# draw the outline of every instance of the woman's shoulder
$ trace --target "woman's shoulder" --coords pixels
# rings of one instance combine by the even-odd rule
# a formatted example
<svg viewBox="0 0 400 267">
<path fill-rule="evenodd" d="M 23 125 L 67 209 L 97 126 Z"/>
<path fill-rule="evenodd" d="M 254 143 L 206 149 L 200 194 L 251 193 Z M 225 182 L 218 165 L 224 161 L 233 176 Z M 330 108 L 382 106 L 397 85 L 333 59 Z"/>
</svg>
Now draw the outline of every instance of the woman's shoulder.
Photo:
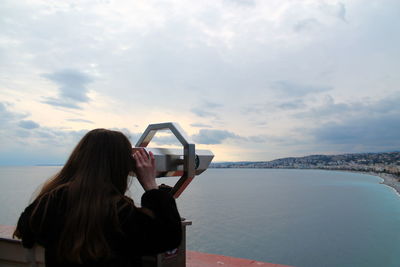
<svg viewBox="0 0 400 267">
<path fill-rule="evenodd" d="M 117 210 L 119 217 L 134 213 L 137 211 L 137 207 L 135 205 L 133 200 L 127 196 L 122 196 L 121 198 L 120 196 L 116 203 Z"/>
<path fill-rule="evenodd" d="M 58 207 L 61 202 L 65 202 L 66 197 L 69 190 L 65 187 L 61 187 L 47 192 L 41 192 L 26 208 L 24 212 L 31 212 L 40 210 L 45 209 L 47 210 L 52 207 L 56 206 Z"/>
<path fill-rule="evenodd" d="M 137 207 L 132 199 L 126 196 L 125 196 L 119 200 L 117 204 L 118 216 L 121 223 L 123 224 L 127 222 L 132 223 L 136 221 L 141 221 L 151 219 L 153 219 L 155 216 L 153 211 L 145 207 Z"/>
<path fill-rule="evenodd" d="M 17 224 L 17 228 L 15 234 L 16 237 L 22 238 L 23 245 L 26 247 L 32 247 L 35 242 L 36 242 L 44 246 L 50 244 L 50 242 L 59 232 L 64 219 L 67 189 L 68 188 L 61 188 L 40 194 L 36 198 L 21 214 Z"/>
</svg>

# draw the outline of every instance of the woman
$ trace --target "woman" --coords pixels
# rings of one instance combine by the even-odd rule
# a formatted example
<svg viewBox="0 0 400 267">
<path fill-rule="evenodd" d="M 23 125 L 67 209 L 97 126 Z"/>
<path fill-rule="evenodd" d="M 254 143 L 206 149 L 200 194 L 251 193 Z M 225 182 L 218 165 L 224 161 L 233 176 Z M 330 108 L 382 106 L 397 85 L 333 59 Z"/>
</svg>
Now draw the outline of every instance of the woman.
<svg viewBox="0 0 400 267">
<path fill-rule="evenodd" d="M 103 129 L 95 129 L 86 134 L 75 148 L 62 170 L 46 183 L 31 205 L 27 207 L 21 215 L 14 235 L 22 240 L 23 247 L 30 248 L 36 243 L 45 248 L 45 261 L 47 266 L 140 266 L 140 259 L 143 255 L 160 253 L 177 247 L 181 240 L 181 219 L 174 200 L 168 192 L 158 189 L 155 179 L 155 159 L 151 151 L 148 156 L 143 149 L 138 151 L 133 156 L 130 141 L 120 132 Z M 128 174 L 133 171 L 145 191 L 141 200 L 142 208 L 137 208 L 131 199 L 125 196 L 128 185 Z"/>
</svg>

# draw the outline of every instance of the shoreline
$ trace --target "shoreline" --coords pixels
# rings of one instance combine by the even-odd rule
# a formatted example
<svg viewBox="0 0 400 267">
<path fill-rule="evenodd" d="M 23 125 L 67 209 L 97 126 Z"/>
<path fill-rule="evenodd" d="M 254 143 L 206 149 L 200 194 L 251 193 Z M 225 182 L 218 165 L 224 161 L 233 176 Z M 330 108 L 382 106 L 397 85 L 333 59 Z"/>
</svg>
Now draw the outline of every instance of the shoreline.
<svg viewBox="0 0 400 267">
<path fill-rule="evenodd" d="M 400 184 L 399 177 L 396 176 L 391 174 L 383 173 L 373 173 L 371 174 L 379 177 L 383 179 L 384 180 L 380 183 L 383 184 L 384 184 L 394 189 L 400 197 Z"/>
<path fill-rule="evenodd" d="M 393 174 L 383 173 L 379 173 L 371 171 L 363 171 L 345 170 L 338 170 L 341 171 L 357 173 L 365 174 L 375 176 L 380 178 L 383 180 L 379 183 L 382 184 L 383 184 L 391 188 L 400 196 L 400 177 Z M 335 172 L 335 169 L 326 169 L 329 170 L 334 170 Z"/>
<path fill-rule="evenodd" d="M 383 180 L 379 183 L 385 185 L 394 189 L 399 196 L 400 196 L 400 176 L 395 175 L 393 174 L 385 173 L 381 173 L 370 171 L 364 171 L 348 170 L 322 169 L 323 170 L 334 171 L 340 171 L 358 173 L 365 174 L 378 177 L 382 179 Z M 318 169 L 315 170 L 321 170 L 321 169 L 316 168 Z"/>
</svg>

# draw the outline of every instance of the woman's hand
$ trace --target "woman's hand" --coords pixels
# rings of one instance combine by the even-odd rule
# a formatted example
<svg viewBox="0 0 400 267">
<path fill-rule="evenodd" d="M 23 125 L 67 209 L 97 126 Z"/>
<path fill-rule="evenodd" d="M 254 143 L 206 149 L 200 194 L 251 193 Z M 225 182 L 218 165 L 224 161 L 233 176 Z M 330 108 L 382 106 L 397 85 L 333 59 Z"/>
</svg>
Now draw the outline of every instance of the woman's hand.
<svg viewBox="0 0 400 267">
<path fill-rule="evenodd" d="M 155 180 L 156 174 L 155 164 L 155 160 L 154 156 L 152 152 L 149 152 L 149 156 L 146 152 L 143 148 L 141 149 L 136 151 L 133 156 L 134 156 L 136 167 L 136 171 L 135 171 L 138 180 L 146 192 L 147 191 L 154 189 L 158 189 L 158 187 Z"/>
</svg>

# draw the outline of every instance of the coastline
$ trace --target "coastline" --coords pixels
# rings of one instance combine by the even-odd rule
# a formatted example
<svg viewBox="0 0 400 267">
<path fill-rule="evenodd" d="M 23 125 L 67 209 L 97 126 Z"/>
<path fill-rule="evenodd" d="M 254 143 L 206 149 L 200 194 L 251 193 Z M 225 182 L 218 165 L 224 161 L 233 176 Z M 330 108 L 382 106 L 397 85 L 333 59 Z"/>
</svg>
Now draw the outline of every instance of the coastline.
<svg viewBox="0 0 400 267">
<path fill-rule="evenodd" d="M 364 171 L 346 170 L 326 169 L 325 170 L 341 171 L 359 173 L 366 174 L 378 177 L 382 179 L 382 181 L 380 183 L 392 188 L 392 190 L 393 188 L 400 197 L 400 176 L 395 175 L 393 174 L 385 173 L 381 173 L 370 171 Z M 318 169 L 316 170 L 320 170 L 322 169 Z"/>
<path fill-rule="evenodd" d="M 392 174 L 384 173 L 379 173 L 370 171 L 368 172 L 364 171 L 344 170 L 345 171 L 359 173 L 366 174 L 378 177 L 382 179 L 382 180 L 380 183 L 392 188 L 392 190 L 393 188 L 400 197 L 400 177 L 396 175 Z"/>
<path fill-rule="evenodd" d="M 381 173 L 370 171 L 361 171 L 349 170 L 339 169 L 341 170 L 333 169 L 321 169 L 323 170 L 327 170 L 351 172 L 358 173 L 366 174 L 378 177 L 382 179 L 383 180 L 379 183 L 385 185 L 394 189 L 399 196 L 400 196 L 400 177 L 396 175 L 385 173 Z M 320 168 L 316 168 L 316 170 L 322 170 L 320 169 Z"/>
<path fill-rule="evenodd" d="M 359 173 L 366 174 L 378 177 L 382 179 L 383 180 L 379 183 L 385 185 L 394 189 L 399 196 L 400 196 L 400 177 L 396 175 L 385 173 L 381 173 L 370 171 L 358 171 L 354 170 L 336 169 L 327 169 L 323 168 L 322 170 L 326 170 L 331 171 L 329 170 L 336 171 L 341 171 Z M 320 168 L 314 168 L 317 170 L 321 170 Z"/>
<path fill-rule="evenodd" d="M 392 188 L 400 195 L 400 184 L 399 177 L 391 174 L 383 173 L 373 173 L 371 174 L 379 177 L 383 179 L 384 180 L 380 183 L 383 184 L 384 184 Z"/>
</svg>

